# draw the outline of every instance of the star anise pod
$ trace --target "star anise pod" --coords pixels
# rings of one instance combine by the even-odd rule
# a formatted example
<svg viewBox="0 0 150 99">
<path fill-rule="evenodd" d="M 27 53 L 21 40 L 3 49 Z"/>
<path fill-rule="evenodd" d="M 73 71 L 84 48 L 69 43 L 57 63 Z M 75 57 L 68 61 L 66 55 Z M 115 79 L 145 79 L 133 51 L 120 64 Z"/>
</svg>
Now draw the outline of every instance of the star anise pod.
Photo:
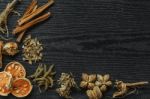
<svg viewBox="0 0 150 99">
<path fill-rule="evenodd" d="M 82 80 L 80 84 L 80 87 L 89 89 L 93 89 L 95 85 L 96 78 L 96 74 L 93 74 L 89 75 L 85 73 L 83 73 L 82 76 Z"/>
<path fill-rule="evenodd" d="M 105 76 L 101 75 L 98 74 L 97 77 L 97 82 L 96 80 L 95 85 L 99 87 L 102 92 L 104 92 L 108 89 L 106 88 L 109 87 L 113 84 L 112 83 L 110 80 L 110 75 L 109 74 L 103 75 Z"/>
</svg>

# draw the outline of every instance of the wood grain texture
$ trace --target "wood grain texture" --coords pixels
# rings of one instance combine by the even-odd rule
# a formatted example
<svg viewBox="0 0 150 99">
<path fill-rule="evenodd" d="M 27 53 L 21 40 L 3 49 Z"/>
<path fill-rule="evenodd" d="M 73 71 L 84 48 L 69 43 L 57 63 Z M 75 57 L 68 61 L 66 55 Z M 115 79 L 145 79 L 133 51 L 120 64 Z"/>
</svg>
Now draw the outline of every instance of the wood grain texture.
<svg viewBox="0 0 150 99">
<path fill-rule="evenodd" d="M 37 37 L 44 45 L 44 58 L 40 63 L 52 64 L 56 65 L 57 76 L 55 77 L 58 78 L 61 72 L 73 72 L 78 83 L 82 72 L 93 73 L 101 73 L 99 74 L 111 73 L 113 81 L 116 79 L 133 82 L 136 81 L 150 80 L 150 1 L 146 0 L 56 0 L 56 1 L 52 8 L 49 9 L 53 15 L 49 20 L 37 25 L 29 30 L 26 34 L 32 34 L 33 37 Z M 39 94 L 36 87 L 34 87 L 33 92 L 25 99 L 62 99 L 55 93 L 54 89 L 50 90 L 45 93 Z M 27 71 L 28 75 L 32 73 L 37 67 L 37 64 L 30 65 L 22 61 L 21 51 L 20 54 L 13 58 L 8 57 L 4 57 L 4 65 L 13 60 L 17 60 L 24 64 Z M 143 89 L 139 90 L 139 94 L 129 96 L 124 99 L 150 99 L 150 87 L 148 87 Z M 12 15 L 9 19 L 8 25 L 10 26 L 10 32 L 15 25 L 18 18 L 16 15 Z M 72 96 L 75 99 L 87 99 L 84 92 L 73 92 Z M 30 0 L 24 0 L 24 2 L 16 7 L 22 14 Z M 8 0 L 4 0 L 0 5 L 0 9 L 4 8 Z M 9 97 L 0 97 L 0 99 L 14 99 L 16 98 L 10 95 Z M 41 5 L 47 2 L 47 0 L 39 0 L 39 4 Z M 111 97 L 113 89 L 105 95 Z M 107 97 L 103 98 L 106 99 Z"/>
</svg>

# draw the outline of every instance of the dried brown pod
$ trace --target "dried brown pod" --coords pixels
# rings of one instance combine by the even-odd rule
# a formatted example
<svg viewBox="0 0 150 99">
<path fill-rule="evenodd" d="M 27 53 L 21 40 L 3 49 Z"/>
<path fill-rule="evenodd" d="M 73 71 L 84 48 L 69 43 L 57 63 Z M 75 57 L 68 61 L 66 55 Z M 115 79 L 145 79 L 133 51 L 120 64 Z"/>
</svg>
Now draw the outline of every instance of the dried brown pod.
<svg viewBox="0 0 150 99">
<path fill-rule="evenodd" d="M 150 83 L 146 81 L 133 83 L 125 83 L 122 81 L 120 81 L 116 80 L 115 85 L 116 83 L 115 87 L 116 87 L 118 91 L 113 94 L 113 98 L 121 97 L 125 96 L 130 93 L 132 92 L 129 90 L 133 89 L 137 88 L 137 87 L 149 84 Z"/>
<path fill-rule="evenodd" d="M 2 53 L 3 45 L 3 41 L 0 41 L 0 68 L 2 68 L 3 62 L 2 61 L 3 57 Z"/>
<path fill-rule="evenodd" d="M 96 74 L 93 74 L 89 75 L 85 73 L 83 73 L 82 76 L 82 80 L 80 84 L 80 87 L 88 89 L 93 89 L 95 85 L 96 78 Z"/>
<path fill-rule="evenodd" d="M 107 74 L 103 76 L 98 74 L 97 77 L 97 82 L 96 80 L 95 85 L 99 87 L 102 92 L 104 92 L 108 89 L 106 88 L 109 87 L 112 85 L 112 81 L 110 81 L 110 76 L 111 75 Z"/>
<path fill-rule="evenodd" d="M 90 99 L 101 99 L 103 96 L 101 91 L 99 87 L 97 86 L 96 86 L 91 90 L 87 90 L 86 93 L 89 98 Z"/>
<path fill-rule="evenodd" d="M 76 83 L 72 74 L 64 73 L 62 73 L 61 76 L 58 81 L 58 85 L 61 87 L 56 89 L 56 90 L 59 95 L 65 98 L 72 98 L 70 95 L 72 87 L 73 88 L 78 88 L 78 87 Z"/>
<path fill-rule="evenodd" d="M 15 42 L 6 42 L 8 43 L 4 44 L 3 49 L 3 54 L 13 56 L 19 52 L 18 48 L 18 44 Z"/>
</svg>

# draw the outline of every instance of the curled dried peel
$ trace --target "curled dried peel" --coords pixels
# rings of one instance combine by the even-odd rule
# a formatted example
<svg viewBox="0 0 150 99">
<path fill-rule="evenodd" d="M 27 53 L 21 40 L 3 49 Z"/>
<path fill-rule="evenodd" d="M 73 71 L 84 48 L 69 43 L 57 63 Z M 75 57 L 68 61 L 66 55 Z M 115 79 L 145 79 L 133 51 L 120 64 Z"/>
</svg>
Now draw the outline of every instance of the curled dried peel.
<svg viewBox="0 0 150 99">
<path fill-rule="evenodd" d="M 26 75 L 26 71 L 22 64 L 21 64 L 18 62 L 13 61 L 15 62 L 11 62 L 6 65 L 5 70 L 7 72 L 11 74 L 12 74 L 13 80 L 15 80 L 19 78 L 25 78 Z"/>
<path fill-rule="evenodd" d="M 12 79 L 12 75 L 11 74 L 4 71 L 5 72 L 0 72 L 0 95 L 3 96 L 7 96 L 10 92 L 11 85 Z"/>
<path fill-rule="evenodd" d="M 21 97 L 19 98 L 24 97 L 25 97 L 30 94 L 31 91 L 33 87 L 32 87 L 31 83 L 28 79 L 24 78 L 20 78 L 16 80 L 15 80 L 12 85 L 13 88 L 11 93 L 15 96 L 17 97 Z"/>
</svg>

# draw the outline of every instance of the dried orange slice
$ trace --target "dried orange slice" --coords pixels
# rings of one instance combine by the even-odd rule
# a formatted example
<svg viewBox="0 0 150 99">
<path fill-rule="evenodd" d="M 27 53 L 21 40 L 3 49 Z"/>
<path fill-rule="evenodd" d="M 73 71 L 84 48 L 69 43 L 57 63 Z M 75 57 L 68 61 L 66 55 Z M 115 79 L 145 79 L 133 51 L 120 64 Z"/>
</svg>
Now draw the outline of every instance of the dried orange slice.
<svg viewBox="0 0 150 99">
<path fill-rule="evenodd" d="M 0 72 L 0 95 L 3 96 L 7 96 L 10 92 L 11 85 L 12 79 L 12 75 L 11 74 L 4 71 L 5 72 Z"/>
<path fill-rule="evenodd" d="M 12 62 L 11 62 L 7 64 L 4 71 L 8 72 L 8 73 L 12 74 L 13 80 L 15 80 L 19 78 L 25 78 L 26 74 L 25 67 L 24 69 L 23 65 L 18 62 L 14 62 L 16 61 Z"/>
<path fill-rule="evenodd" d="M 15 96 L 17 97 L 21 97 L 19 98 L 24 97 L 25 97 L 30 94 L 31 90 L 32 90 L 32 86 L 30 81 L 26 78 L 21 78 L 17 79 L 13 82 L 12 87 L 13 88 L 11 93 Z"/>
</svg>

